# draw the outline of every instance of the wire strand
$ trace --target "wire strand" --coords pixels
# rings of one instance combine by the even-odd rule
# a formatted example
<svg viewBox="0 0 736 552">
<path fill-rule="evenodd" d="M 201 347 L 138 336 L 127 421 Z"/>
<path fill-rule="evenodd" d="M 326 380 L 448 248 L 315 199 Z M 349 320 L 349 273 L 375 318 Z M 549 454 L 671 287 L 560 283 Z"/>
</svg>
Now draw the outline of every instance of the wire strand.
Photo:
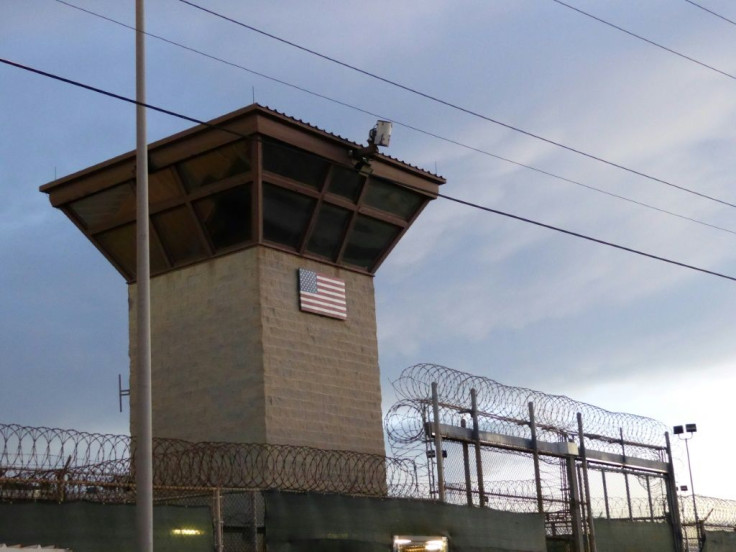
<svg viewBox="0 0 736 552">
<path fill-rule="evenodd" d="M 665 180 L 567 145 L 501 121 L 422 91 L 400 83 L 321 53 L 250 25 L 187 0 L 177 0 L 180 2 L 207 13 L 305 52 L 382 82 L 450 108 L 544 142 L 585 157 L 675 189 L 734 208 L 736 208 L 736 204 L 727 201 Z"/>
<path fill-rule="evenodd" d="M 551 0 L 554 2 L 565 7 L 626 34 L 670 53 L 684 59 L 736 81 L 736 75 L 732 74 L 700 61 L 687 55 L 668 47 L 614 24 L 571 5 L 561 0 Z"/>
<path fill-rule="evenodd" d="M 736 21 L 734 21 L 702 5 L 691 0 L 684 0 L 694 6 L 715 16 L 733 25 L 736 25 Z"/>
<path fill-rule="evenodd" d="M 523 222 L 596 243 L 684 268 L 736 282 L 736 277 L 677 261 L 583 234 L 489 207 L 444 194 L 438 192 L 437 197 L 463 205 Z M 179 113 L 130 98 L 70 79 L 2 58 L 0 58 L 1 63 L 42 76 L 132 104 L 142 106 L 168 115 L 199 124 L 244 138 L 249 139 L 250 137 L 241 133 Z M 402 184 L 405 188 L 419 189 L 410 185 Z"/>
</svg>

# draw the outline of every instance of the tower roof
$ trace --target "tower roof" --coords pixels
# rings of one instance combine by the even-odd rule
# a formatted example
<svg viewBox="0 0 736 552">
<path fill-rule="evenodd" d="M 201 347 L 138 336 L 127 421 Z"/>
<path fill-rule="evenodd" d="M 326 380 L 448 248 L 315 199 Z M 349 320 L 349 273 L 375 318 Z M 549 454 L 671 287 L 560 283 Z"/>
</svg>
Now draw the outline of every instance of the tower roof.
<svg viewBox="0 0 736 552">
<path fill-rule="evenodd" d="M 380 153 L 371 158 L 369 174 L 357 171 L 350 153 L 360 145 L 270 109 L 255 104 L 149 145 L 149 191 L 151 234 L 151 271 L 153 276 L 237 250 L 258 245 L 276 248 L 359 272 L 373 273 L 430 200 L 435 198 L 443 178 Z M 129 282 L 135 281 L 135 234 L 136 219 L 135 150 L 42 186 L 52 204 L 64 212 Z"/>
</svg>

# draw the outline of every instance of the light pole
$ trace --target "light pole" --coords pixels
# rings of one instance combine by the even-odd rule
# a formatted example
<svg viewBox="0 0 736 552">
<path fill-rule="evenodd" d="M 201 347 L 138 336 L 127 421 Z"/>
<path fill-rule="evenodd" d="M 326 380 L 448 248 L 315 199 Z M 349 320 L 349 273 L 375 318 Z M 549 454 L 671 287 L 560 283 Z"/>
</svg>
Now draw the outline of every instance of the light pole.
<svg viewBox="0 0 736 552">
<path fill-rule="evenodd" d="M 674 425 L 673 432 L 679 439 L 685 441 L 686 450 L 688 463 L 688 467 L 690 479 L 690 488 L 692 496 L 698 546 L 698 550 L 701 550 L 703 540 L 702 537 L 697 508 L 690 457 L 688 441 L 692 438 L 694 433 L 697 432 L 697 426 L 693 423 L 684 425 L 675 426 Z M 686 432 L 688 436 L 684 436 Z"/>
</svg>

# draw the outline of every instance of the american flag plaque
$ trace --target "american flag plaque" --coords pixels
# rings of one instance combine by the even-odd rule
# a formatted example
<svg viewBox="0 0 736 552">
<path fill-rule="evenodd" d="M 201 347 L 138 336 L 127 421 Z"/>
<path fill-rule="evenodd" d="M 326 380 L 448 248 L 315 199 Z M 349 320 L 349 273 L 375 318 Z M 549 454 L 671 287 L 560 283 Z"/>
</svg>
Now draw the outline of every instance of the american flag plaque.
<svg viewBox="0 0 736 552">
<path fill-rule="evenodd" d="M 305 269 L 298 269 L 299 295 L 299 305 L 301 311 L 312 313 L 343 320 L 347 319 L 347 312 L 345 282 L 339 279 L 327 276 Z"/>
</svg>

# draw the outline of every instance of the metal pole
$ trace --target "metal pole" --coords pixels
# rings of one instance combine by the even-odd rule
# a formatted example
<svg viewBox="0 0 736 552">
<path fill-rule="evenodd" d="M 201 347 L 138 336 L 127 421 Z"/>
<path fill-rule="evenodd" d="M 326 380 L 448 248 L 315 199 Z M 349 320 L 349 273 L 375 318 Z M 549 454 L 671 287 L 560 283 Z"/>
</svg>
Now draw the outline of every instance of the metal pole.
<svg viewBox="0 0 736 552">
<path fill-rule="evenodd" d="M 574 547 L 575 552 L 585 552 L 585 548 L 584 539 L 581 516 L 580 500 L 578 480 L 576 470 L 576 460 L 575 456 L 565 456 L 567 470 L 567 474 L 570 499 L 570 505 L 571 519 Z"/>
<path fill-rule="evenodd" d="M 683 535 L 682 524 L 678 502 L 677 492 L 672 452 L 669 432 L 665 432 L 666 448 L 668 467 L 668 471 L 666 487 L 670 513 L 672 520 L 672 528 L 677 552 L 681 552 L 683 548 Z"/>
<path fill-rule="evenodd" d="M 437 470 L 438 492 L 439 502 L 445 502 L 445 486 L 444 475 L 442 441 L 440 430 L 439 405 L 437 383 L 433 381 L 432 386 L 433 416 L 434 418 L 435 446 L 435 457 Z"/>
<path fill-rule="evenodd" d="M 578 412 L 577 417 L 580 445 L 579 449 L 582 460 L 582 465 L 584 488 L 586 500 L 589 535 L 589 546 L 590 552 L 597 552 L 593 514 L 592 509 L 587 458 L 582 417 L 582 414 Z"/>
<path fill-rule="evenodd" d="M 214 506 L 215 528 L 215 538 L 216 552 L 224 552 L 223 537 L 223 519 L 222 512 L 221 489 L 217 488 L 214 492 Z"/>
<path fill-rule="evenodd" d="M 469 459 L 469 451 L 467 442 L 463 440 L 462 445 L 463 460 L 465 477 L 466 497 L 467 503 L 469 506 L 473 506 L 472 489 L 472 485 L 470 472 Z M 461 420 L 461 427 L 466 428 L 466 421 L 463 417 Z"/>
<path fill-rule="evenodd" d="M 605 470 L 601 470 L 604 498 L 606 513 L 606 518 L 610 520 L 610 515 L 609 500 L 607 487 L 606 474 Z"/>
<path fill-rule="evenodd" d="M 700 550 L 703 542 L 701 529 L 697 510 L 696 497 L 694 489 L 693 478 L 691 466 L 689 448 L 688 443 L 689 439 L 684 439 L 686 446 L 686 450 L 688 462 L 688 466 L 690 479 L 690 488 L 692 496 L 697 538 L 698 544 L 698 550 Z"/>
<path fill-rule="evenodd" d="M 537 509 L 539 513 L 543 513 L 543 497 L 541 485 L 541 479 L 538 447 L 536 425 L 534 406 L 533 402 L 528 402 L 529 416 L 533 453 L 533 457 L 535 481 L 537 500 Z"/>
<path fill-rule="evenodd" d="M 645 474 L 645 478 L 647 490 L 648 503 L 650 512 L 650 520 L 654 522 L 654 509 L 653 505 L 651 489 L 650 476 Z"/>
<path fill-rule="evenodd" d="M 150 315 L 150 273 L 148 191 L 148 169 L 146 115 L 144 104 L 146 100 L 145 71 L 145 25 L 144 0 L 136 0 L 136 117 L 137 254 L 137 365 L 137 428 L 135 457 L 136 477 L 136 512 L 139 552 L 153 552 L 153 518 L 151 376 Z"/>
<path fill-rule="evenodd" d="M 470 390 L 471 396 L 471 413 L 473 421 L 473 437 L 475 441 L 475 445 L 476 465 L 478 485 L 479 497 L 479 504 L 481 507 L 485 506 L 486 500 L 484 491 L 483 472 L 481 449 L 480 441 L 477 402 L 477 392 L 474 388 Z"/>
<path fill-rule="evenodd" d="M 252 524 L 251 541 L 253 552 L 257 552 L 259 550 L 258 545 L 258 529 L 259 513 L 258 509 L 261 502 L 259 491 L 254 491 L 250 493 L 251 501 L 251 526 Z"/>
<path fill-rule="evenodd" d="M 629 514 L 629 519 L 633 521 L 633 512 L 629 481 L 628 477 L 628 473 L 624 466 L 623 472 L 625 483 L 626 494 L 627 498 L 627 502 Z M 625 463 L 626 459 L 626 453 L 624 437 L 622 428 L 620 428 L 620 435 L 622 451 L 622 455 Z"/>
</svg>

